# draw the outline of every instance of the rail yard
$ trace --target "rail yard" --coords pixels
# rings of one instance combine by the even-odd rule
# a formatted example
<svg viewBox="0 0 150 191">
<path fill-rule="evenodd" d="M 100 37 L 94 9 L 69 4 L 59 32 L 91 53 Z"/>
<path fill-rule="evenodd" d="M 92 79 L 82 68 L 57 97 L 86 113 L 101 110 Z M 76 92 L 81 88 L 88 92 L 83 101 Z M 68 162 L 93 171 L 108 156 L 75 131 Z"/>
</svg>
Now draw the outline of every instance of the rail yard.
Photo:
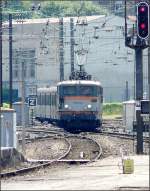
<svg viewBox="0 0 150 191">
<path fill-rule="evenodd" d="M 51 124 L 38 124 L 38 125 L 26 130 L 26 152 L 23 161 L 19 161 L 18 163 L 11 167 L 8 166 L 2 169 L 1 173 L 2 183 L 5 185 L 11 182 L 13 183 L 24 180 L 26 182 L 31 181 L 42 181 L 48 179 L 46 178 L 52 171 L 52 174 L 57 172 L 59 173 L 61 169 L 64 170 L 70 168 L 84 168 L 84 166 L 95 166 L 96 162 L 101 161 L 107 160 L 110 158 L 120 158 L 120 165 L 115 167 L 122 170 L 121 157 L 122 153 L 126 157 L 130 157 L 135 154 L 136 145 L 136 141 L 134 137 L 126 134 L 107 131 L 98 132 L 79 132 L 75 134 L 68 132 L 63 129 Z M 121 124 L 122 124 L 121 120 L 108 120 L 108 119 L 104 121 L 103 128 L 110 128 L 115 130 L 116 126 L 122 128 Z M 149 147 L 149 140 L 145 138 L 144 147 L 144 152 L 148 157 Z M 21 137 L 18 142 L 21 148 Z M 20 136 L 22 131 L 20 128 L 19 130 Z M 146 187 L 142 187 L 139 189 L 146 189 Z M 4 189 L 8 187 L 4 187 Z"/>
<path fill-rule="evenodd" d="M 149 0 L 104 0 L 56 1 L 49 1 L 1 0 L 0 5 L 0 131 L 1 157 L 0 164 L 1 190 L 121 190 L 149 191 L 149 165 L 150 143 L 150 4 Z"/>
</svg>

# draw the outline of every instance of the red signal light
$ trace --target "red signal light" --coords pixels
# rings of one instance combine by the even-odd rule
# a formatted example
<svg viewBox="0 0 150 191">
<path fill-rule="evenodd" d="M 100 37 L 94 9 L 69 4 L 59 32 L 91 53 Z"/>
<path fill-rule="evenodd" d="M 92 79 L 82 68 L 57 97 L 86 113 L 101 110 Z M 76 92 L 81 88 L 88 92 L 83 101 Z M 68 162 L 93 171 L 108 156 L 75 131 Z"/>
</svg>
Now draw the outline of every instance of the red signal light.
<svg viewBox="0 0 150 191">
<path fill-rule="evenodd" d="M 140 12 L 144 12 L 145 10 L 145 8 L 144 7 L 140 7 Z"/>
<path fill-rule="evenodd" d="M 141 23 L 140 27 L 141 29 L 145 29 L 146 25 L 143 23 Z"/>
</svg>

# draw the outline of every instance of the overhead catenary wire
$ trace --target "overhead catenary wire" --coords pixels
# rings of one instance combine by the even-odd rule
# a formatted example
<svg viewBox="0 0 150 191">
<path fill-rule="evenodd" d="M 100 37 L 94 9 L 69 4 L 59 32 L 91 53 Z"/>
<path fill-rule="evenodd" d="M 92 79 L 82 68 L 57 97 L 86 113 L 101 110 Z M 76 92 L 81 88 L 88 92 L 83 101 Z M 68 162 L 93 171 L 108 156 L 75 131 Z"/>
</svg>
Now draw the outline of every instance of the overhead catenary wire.
<svg viewBox="0 0 150 191">
<path fill-rule="evenodd" d="M 108 37 L 101 36 L 103 37 L 100 37 L 101 40 L 101 38 L 105 39 L 109 39 L 107 40 L 112 39 L 123 39 L 123 37 L 118 37 L 114 36 L 116 37 L 109 36 L 111 37 L 106 36 Z M 34 38 L 33 34 L 30 38 L 29 35 L 28 38 L 27 37 L 26 35 L 26 39 L 28 39 L 32 38 L 33 40 Z M 83 45 L 87 45 L 90 43 L 86 42 L 82 42 Z M 69 38 L 70 36 L 65 35 L 64 39 L 65 38 Z M 75 36 L 75 39 L 80 39 L 80 37 Z M 54 38 L 57 36 L 50 36 L 52 37 L 48 37 L 50 38 Z M 91 34 L 94 32 L 91 31 L 91 33 L 90 32 L 89 30 L 89 34 Z M 93 23 L 99 23 L 97 22 L 93 21 L 95 22 L 91 21 Z M 65 46 L 68 42 L 64 42 Z M 88 34 L 88 31 L 86 31 L 86 34 Z M 112 18 L 114 17 L 113 15 Z M 99 30 L 101 31 L 100 28 Z M 17 40 L 19 40 L 18 38 Z M 110 18 L 109 17 L 109 19 L 110 19 Z M 107 22 L 107 19 L 106 20 Z M 70 43 L 70 42 L 69 41 L 69 43 Z M 111 43 L 110 42 L 110 44 L 111 44 Z"/>
</svg>

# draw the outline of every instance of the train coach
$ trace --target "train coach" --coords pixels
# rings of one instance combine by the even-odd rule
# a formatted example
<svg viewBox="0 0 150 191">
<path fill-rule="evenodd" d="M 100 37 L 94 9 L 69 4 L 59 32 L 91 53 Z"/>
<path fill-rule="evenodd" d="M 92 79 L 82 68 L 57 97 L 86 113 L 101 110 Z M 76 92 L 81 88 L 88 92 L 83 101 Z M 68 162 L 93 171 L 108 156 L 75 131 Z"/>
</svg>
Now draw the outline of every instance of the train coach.
<svg viewBox="0 0 150 191">
<path fill-rule="evenodd" d="M 87 130 L 93 130 L 100 126 L 102 122 L 102 111 L 103 93 L 103 89 L 99 81 L 87 80 L 67 80 L 69 81 L 64 81 L 57 83 L 56 87 L 43 88 L 39 88 L 37 92 L 37 96 L 38 100 L 37 103 L 37 107 L 36 118 L 42 122 L 45 121 L 52 122 L 56 122 L 60 126 L 67 129 L 74 129 L 74 130 L 78 129 L 86 131 Z"/>
</svg>

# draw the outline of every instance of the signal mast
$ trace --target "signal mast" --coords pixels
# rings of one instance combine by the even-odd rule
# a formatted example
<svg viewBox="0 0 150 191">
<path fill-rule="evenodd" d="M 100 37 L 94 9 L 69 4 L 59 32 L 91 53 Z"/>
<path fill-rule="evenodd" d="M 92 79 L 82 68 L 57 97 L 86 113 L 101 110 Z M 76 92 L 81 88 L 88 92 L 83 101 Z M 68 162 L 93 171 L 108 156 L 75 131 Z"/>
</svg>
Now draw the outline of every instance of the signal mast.
<svg viewBox="0 0 150 191">
<path fill-rule="evenodd" d="M 128 0 L 125 0 L 125 46 L 126 46 L 135 50 L 135 58 L 136 62 L 135 66 L 136 82 L 136 97 L 135 95 L 136 103 L 136 120 L 134 124 L 133 122 L 133 126 L 135 127 L 137 135 L 137 154 L 143 154 L 143 130 L 144 124 L 141 111 L 141 103 L 143 99 L 143 56 L 142 54 L 144 49 L 149 47 L 148 39 L 149 35 L 149 11 L 150 7 L 149 3 L 145 0 L 141 1 L 136 4 L 136 15 L 135 20 L 136 32 L 133 24 L 133 33 L 128 35 L 127 30 L 127 24 L 126 5 L 126 1 Z"/>
</svg>

